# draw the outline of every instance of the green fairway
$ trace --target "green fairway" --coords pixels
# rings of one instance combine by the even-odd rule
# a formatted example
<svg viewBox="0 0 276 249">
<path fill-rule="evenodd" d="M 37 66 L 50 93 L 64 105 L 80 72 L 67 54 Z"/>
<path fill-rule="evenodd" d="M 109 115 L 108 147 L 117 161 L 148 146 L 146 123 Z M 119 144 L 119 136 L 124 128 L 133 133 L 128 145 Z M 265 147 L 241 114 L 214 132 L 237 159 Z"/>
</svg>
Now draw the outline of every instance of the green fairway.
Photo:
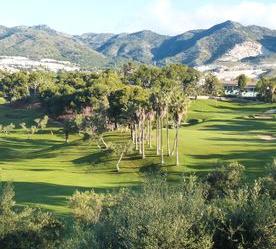
<svg viewBox="0 0 276 249">
<path fill-rule="evenodd" d="M 137 154 L 123 160 L 121 166 L 122 173 L 116 173 L 115 168 L 117 157 L 101 152 L 96 145 L 81 141 L 78 135 L 71 136 L 69 144 L 64 143 L 64 139 L 59 127 L 53 124 L 45 130 L 28 139 L 26 134 L 19 128 L 9 135 L 0 134 L 0 176 L 3 181 L 12 181 L 16 188 L 16 198 L 19 204 L 34 204 L 61 214 L 68 212 L 66 198 L 71 195 L 76 189 L 83 190 L 94 187 L 97 191 L 107 191 L 122 186 L 130 186 L 135 185 L 143 180 L 143 172 L 150 166 L 159 164 L 160 160 L 155 154 L 154 148 L 146 151 L 147 157 L 144 161 Z M 276 155 L 276 140 L 263 139 L 265 137 L 276 137 L 276 119 L 257 119 L 249 118 L 250 115 L 261 114 L 270 109 L 276 109 L 276 104 L 242 103 L 225 102 L 212 100 L 199 100 L 191 104 L 188 120 L 197 119 L 199 123 L 192 125 L 183 125 L 180 131 L 180 167 L 174 167 L 174 158 L 165 158 L 166 165 L 162 169 L 168 171 L 170 179 L 173 180 L 186 171 L 207 172 L 215 168 L 219 162 L 236 160 L 245 165 L 249 176 L 261 175 L 264 171 L 266 164 L 270 163 Z M 19 123 L 24 122 L 28 123 L 35 118 L 43 116 L 39 111 L 29 110 L 12 109 L 5 105 L 0 105 L 0 124 L 8 124 L 12 122 L 19 127 Z M 105 134 L 106 140 L 116 142 L 126 140 L 129 135 L 118 132 Z M 175 131 L 170 129 L 170 139 L 172 143 Z M 166 154 L 166 146 L 164 142 L 164 151 Z M 50 133 L 54 130 L 54 136 Z"/>
</svg>

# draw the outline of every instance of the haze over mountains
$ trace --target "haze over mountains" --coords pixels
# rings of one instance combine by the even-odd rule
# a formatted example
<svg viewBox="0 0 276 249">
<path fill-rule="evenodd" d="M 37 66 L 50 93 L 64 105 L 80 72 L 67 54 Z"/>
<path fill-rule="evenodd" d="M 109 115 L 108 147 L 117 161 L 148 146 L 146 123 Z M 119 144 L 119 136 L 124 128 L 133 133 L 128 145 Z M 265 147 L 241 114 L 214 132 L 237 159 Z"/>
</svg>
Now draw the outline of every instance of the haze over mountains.
<svg viewBox="0 0 276 249">
<path fill-rule="evenodd" d="M 82 35 L 76 36 L 65 34 L 54 30 L 44 25 L 35 26 L 29 27 L 23 26 L 8 28 L 0 25 L 0 56 L 22 56 L 34 59 L 39 59 L 48 58 L 62 61 L 66 60 L 84 67 L 94 67 L 109 66 L 131 60 L 143 63 L 162 65 L 169 63 L 181 63 L 193 66 L 199 66 L 217 63 L 227 64 L 244 63 L 255 65 L 262 63 L 270 63 L 276 61 L 276 31 L 267 28 L 256 26 L 245 26 L 231 21 L 227 21 L 205 30 L 192 30 L 176 36 L 171 36 L 161 35 L 147 30 L 129 34 L 128 33 L 116 34 L 101 34 L 87 33 Z"/>
</svg>

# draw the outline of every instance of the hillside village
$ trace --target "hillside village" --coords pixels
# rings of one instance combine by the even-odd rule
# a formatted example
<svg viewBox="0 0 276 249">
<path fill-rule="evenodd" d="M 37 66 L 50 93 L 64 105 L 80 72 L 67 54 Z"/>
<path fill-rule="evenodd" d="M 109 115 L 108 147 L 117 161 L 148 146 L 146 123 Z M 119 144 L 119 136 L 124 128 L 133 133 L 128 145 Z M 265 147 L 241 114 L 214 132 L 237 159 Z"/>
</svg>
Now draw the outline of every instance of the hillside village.
<svg viewBox="0 0 276 249">
<path fill-rule="evenodd" d="M 30 59 L 26 57 L 16 56 L 0 56 L 0 70 L 4 70 L 8 71 L 13 72 L 20 70 L 46 70 L 50 71 L 57 72 L 61 70 L 68 71 L 73 71 L 81 69 L 79 68 L 81 67 L 75 65 L 68 61 L 61 61 L 50 59 L 44 59 L 38 60 Z"/>
</svg>

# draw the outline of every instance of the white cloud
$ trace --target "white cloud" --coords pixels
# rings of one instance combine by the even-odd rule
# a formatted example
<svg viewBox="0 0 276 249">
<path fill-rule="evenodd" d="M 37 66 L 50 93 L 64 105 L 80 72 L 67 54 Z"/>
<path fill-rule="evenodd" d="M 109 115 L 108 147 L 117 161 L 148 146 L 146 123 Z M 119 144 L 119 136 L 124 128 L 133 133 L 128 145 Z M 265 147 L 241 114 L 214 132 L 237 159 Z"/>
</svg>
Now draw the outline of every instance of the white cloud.
<svg viewBox="0 0 276 249">
<path fill-rule="evenodd" d="M 2 17 L 1 21 L 1 25 L 8 27 L 12 27 L 22 25 L 16 18 L 8 17 Z"/>
<path fill-rule="evenodd" d="M 135 31 L 143 29 L 149 29 L 166 34 L 178 34 L 192 29 L 207 28 L 215 24 L 228 20 L 239 22 L 246 25 L 250 25 L 254 24 L 264 26 L 269 28 L 276 29 L 276 3 L 262 3 L 255 1 L 244 1 L 234 4 L 206 4 L 201 6 L 192 12 L 189 8 L 184 9 L 179 9 L 173 4 L 173 0 L 153 0 L 142 10 L 140 10 L 136 17 L 132 18 L 125 27 L 129 31 Z"/>
</svg>

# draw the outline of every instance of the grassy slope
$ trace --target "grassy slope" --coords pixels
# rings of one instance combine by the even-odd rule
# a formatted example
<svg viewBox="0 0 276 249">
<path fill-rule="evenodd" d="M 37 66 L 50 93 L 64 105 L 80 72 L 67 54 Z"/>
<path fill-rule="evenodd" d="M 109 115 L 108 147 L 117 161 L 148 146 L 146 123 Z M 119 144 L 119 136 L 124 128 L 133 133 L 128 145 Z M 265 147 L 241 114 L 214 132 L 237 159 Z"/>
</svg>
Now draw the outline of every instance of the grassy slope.
<svg viewBox="0 0 276 249">
<path fill-rule="evenodd" d="M 70 144 L 64 144 L 62 135 L 57 127 L 51 127 L 40 134 L 33 135 L 32 140 L 28 140 L 26 135 L 20 130 L 7 136 L 0 134 L 0 174 L 3 181 L 13 181 L 16 187 L 17 199 L 20 204 L 32 203 L 62 214 L 69 211 L 66 207 L 67 201 L 66 197 L 70 195 L 77 189 L 84 190 L 93 187 L 99 191 L 106 191 L 121 186 L 127 186 L 139 183 L 143 179 L 140 170 L 152 164 L 158 164 L 160 160 L 154 155 L 154 151 L 147 150 L 147 159 L 141 160 L 136 156 L 122 160 L 122 173 L 118 174 L 114 171 L 116 158 L 99 151 L 96 145 L 82 142 L 78 136 L 73 136 Z M 219 161 L 226 160 L 238 160 L 247 166 L 247 172 L 251 177 L 262 173 L 266 164 L 276 157 L 276 141 L 263 141 L 258 138 L 257 134 L 276 134 L 276 120 L 246 120 L 246 115 L 261 113 L 276 106 L 269 104 L 244 104 L 210 101 L 197 101 L 192 104 L 189 118 L 198 118 L 204 120 L 200 124 L 183 127 L 180 132 L 180 149 L 181 167 L 174 167 L 174 158 L 166 158 L 166 165 L 164 169 L 168 171 L 172 180 L 186 171 L 206 172 L 214 168 Z M 14 122 L 17 126 L 20 122 L 32 120 L 42 115 L 32 110 L 14 110 L 2 105 L 0 109 L 0 123 Z M 108 141 L 116 141 L 126 139 L 127 135 L 119 133 L 109 133 L 105 136 Z M 171 129 L 170 136 L 172 141 L 175 132 Z M 54 130 L 54 135 L 50 135 L 50 130 Z"/>
</svg>

